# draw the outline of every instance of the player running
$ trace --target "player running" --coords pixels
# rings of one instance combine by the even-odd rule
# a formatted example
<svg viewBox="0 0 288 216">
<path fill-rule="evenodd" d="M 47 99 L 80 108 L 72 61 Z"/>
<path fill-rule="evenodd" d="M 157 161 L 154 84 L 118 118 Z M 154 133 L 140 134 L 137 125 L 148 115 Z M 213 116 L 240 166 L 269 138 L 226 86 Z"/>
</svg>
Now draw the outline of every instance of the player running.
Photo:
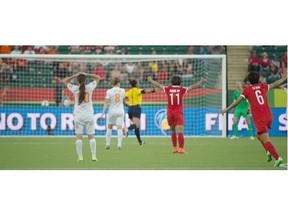
<svg viewBox="0 0 288 216">
<path fill-rule="evenodd" d="M 107 91 L 105 99 L 102 113 L 101 117 L 103 117 L 107 107 L 109 106 L 108 115 L 108 128 L 106 132 L 106 144 L 105 148 L 110 150 L 110 144 L 112 132 L 112 129 L 113 125 L 117 125 L 117 131 L 118 141 L 117 148 L 120 149 L 122 148 L 122 140 L 123 136 L 122 127 L 124 123 L 124 108 L 123 103 L 125 96 L 125 89 L 121 88 L 120 87 L 120 78 L 116 78 L 111 80 L 111 84 L 113 87 Z M 127 133 L 127 130 L 125 130 L 125 133 Z"/>
<path fill-rule="evenodd" d="M 96 141 L 94 137 L 94 132 L 95 128 L 94 123 L 94 112 L 92 104 L 92 95 L 94 90 L 99 82 L 101 77 L 93 74 L 87 74 L 83 72 L 80 72 L 72 76 L 64 78 L 63 82 L 67 87 L 73 94 L 75 99 L 74 108 L 74 119 L 76 138 L 76 149 L 78 157 L 78 161 L 83 161 L 82 148 L 82 135 L 85 128 L 89 139 L 92 157 L 92 161 L 97 161 L 96 154 Z M 94 81 L 86 85 L 86 77 L 90 77 L 94 79 Z M 70 81 L 75 78 L 77 78 L 78 85 L 71 84 Z"/>
<path fill-rule="evenodd" d="M 249 114 L 250 116 L 250 107 L 249 103 L 247 99 L 243 100 L 234 108 L 236 109 L 232 109 L 232 114 L 234 111 L 234 115 L 232 120 L 233 122 L 233 129 L 234 135 L 229 138 L 232 139 L 239 139 L 238 132 L 238 121 L 242 115 L 244 119 L 245 118 L 246 123 L 248 126 L 248 132 L 251 140 L 253 140 L 255 139 L 252 134 L 252 126 L 251 124 Z M 246 87 L 240 82 L 236 82 L 237 86 L 237 88 L 234 92 L 234 100 L 232 101 L 236 101 L 240 96 L 243 90 L 243 87 Z"/>
<path fill-rule="evenodd" d="M 148 81 L 152 83 L 155 86 L 164 90 L 164 92 L 167 96 L 168 101 L 167 112 L 167 117 L 168 123 L 171 129 L 171 138 L 173 146 L 173 153 L 177 153 L 183 154 L 185 153 L 184 146 L 184 137 L 183 133 L 184 129 L 183 104 L 182 102 L 184 94 L 192 90 L 193 89 L 198 88 L 201 84 L 205 82 L 205 79 L 202 78 L 200 81 L 195 84 L 192 85 L 187 88 L 185 87 L 181 87 L 181 80 L 180 76 L 174 75 L 171 79 L 172 86 L 164 86 L 156 81 L 153 80 L 152 77 L 148 76 Z M 178 140 L 179 148 L 177 145 L 177 139 L 176 130 L 178 133 Z"/>
<path fill-rule="evenodd" d="M 247 86 L 242 93 L 240 97 L 229 106 L 225 109 L 221 111 L 222 115 L 229 110 L 233 108 L 238 104 L 244 99 L 248 99 L 250 104 L 254 122 L 257 132 L 257 137 L 260 142 L 263 146 L 266 151 L 267 157 L 268 162 L 272 160 L 271 154 L 276 161 L 274 166 L 277 167 L 283 163 L 283 159 L 279 156 L 273 144 L 271 143 L 268 132 L 268 129 L 271 129 L 272 120 L 273 116 L 268 103 L 267 94 L 269 90 L 281 85 L 287 78 L 287 73 L 283 74 L 282 78 L 271 84 L 259 84 L 259 79 L 260 77 L 258 73 L 250 73 L 247 77 L 251 85 Z"/>
<path fill-rule="evenodd" d="M 133 79 L 129 81 L 133 89 L 128 90 L 125 95 L 129 102 L 129 106 L 128 111 L 129 118 L 132 122 L 132 124 L 127 128 L 130 130 L 134 130 L 136 136 L 139 144 L 141 146 L 146 143 L 141 139 L 140 134 L 140 124 L 141 112 L 142 94 L 149 93 L 154 93 L 156 89 L 140 89 L 139 86 L 139 82 L 135 79 Z"/>
</svg>

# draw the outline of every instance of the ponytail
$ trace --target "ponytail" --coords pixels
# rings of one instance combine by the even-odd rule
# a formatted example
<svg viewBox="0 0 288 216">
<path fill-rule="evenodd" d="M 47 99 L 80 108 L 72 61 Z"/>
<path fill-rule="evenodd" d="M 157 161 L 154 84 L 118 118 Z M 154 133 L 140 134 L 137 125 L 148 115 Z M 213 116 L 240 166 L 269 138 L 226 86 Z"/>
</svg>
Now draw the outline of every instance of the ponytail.
<svg viewBox="0 0 288 216">
<path fill-rule="evenodd" d="M 84 75 L 79 75 L 78 77 L 77 75 L 77 80 L 80 85 L 79 86 L 79 92 L 78 105 L 79 105 L 84 101 L 85 97 L 85 88 L 86 76 Z"/>
</svg>

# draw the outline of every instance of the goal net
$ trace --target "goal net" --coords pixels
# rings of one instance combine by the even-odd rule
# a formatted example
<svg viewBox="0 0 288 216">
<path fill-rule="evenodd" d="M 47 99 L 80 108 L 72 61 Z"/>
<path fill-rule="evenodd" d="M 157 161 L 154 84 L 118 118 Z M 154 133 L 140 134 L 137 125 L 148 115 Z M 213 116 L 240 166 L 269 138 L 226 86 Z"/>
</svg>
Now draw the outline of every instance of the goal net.
<svg viewBox="0 0 288 216">
<path fill-rule="evenodd" d="M 147 81 L 147 77 L 151 76 L 165 86 L 171 85 L 170 80 L 173 75 L 181 76 L 182 86 L 187 87 L 197 82 L 203 77 L 207 81 L 199 87 L 184 95 L 185 136 L 226 136 L 226 119 L 219 115 L 220 110 L 226 106 L 226 55 L 220 55 L 0 55 L 2 60 L 0 78 L 0 134 L 6 136 L 21 135 L 25 136 L 52 135 L 74 135 L 73 110 L 74 98 L 61 81 L 64 77 L 72 75 L 80 71 L 98 74 L 103 78 L 93 93 L 93 99 L 95 127 L 95 135 L 103 136 L 106 132 L 106 119 L 100 118 L 106 91 L 110 87 L 109 81 L 114 77 L 119 77 L 122 81 L 120 86 L 127 90 L 131 88 L 128 80 L 135 78 L 139 80 L 140 88 L 153 88 L 152 84 Z M 167 98 L 163 91 L 159 89 L 154 93 L 143 94 L 141 121 L 141 136 L 169 136 L 170 134 L 166 111 Z M 130 121 L 126 113 L 125 122 L 126 126 L 130 126 Z"/>
</svg>

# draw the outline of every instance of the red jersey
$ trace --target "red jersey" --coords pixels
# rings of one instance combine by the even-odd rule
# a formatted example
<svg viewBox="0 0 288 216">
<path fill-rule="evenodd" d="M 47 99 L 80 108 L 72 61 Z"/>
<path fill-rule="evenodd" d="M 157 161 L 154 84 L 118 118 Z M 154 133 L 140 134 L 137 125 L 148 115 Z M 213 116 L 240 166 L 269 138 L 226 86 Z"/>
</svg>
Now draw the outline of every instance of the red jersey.
<svg viewBox="0 0 288 216">
<path fill-rule="evenodd" d="M 249 102 L 251 107 L 251 112 L 253 116 L 254 119 L 259 119 L 272 116 L 272 113 L 269 106 L 267 97 L 267 93 L 269 90 L 269 85 L 265 84 L 253 84 L 255 85 L 250 85 L 244 89 L 241 96 L 247 99 L 248 99 Z"/>
<path fill-rule="evenodd" d="M 186 88 L 179 86 L 164 86 L 163 89 L 165 93 L 167 96 L 168 101 L 167 112 L 183 112 L 183 95 L 187 92 L 187 88 Z"/>
</svg>

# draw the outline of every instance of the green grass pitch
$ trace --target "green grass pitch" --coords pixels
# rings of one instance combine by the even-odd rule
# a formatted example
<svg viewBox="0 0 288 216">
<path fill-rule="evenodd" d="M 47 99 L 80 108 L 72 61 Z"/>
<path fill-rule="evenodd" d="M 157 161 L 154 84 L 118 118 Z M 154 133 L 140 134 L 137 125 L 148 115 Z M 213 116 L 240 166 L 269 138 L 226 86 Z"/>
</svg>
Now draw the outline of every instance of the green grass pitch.
<svg viewBox="0 0 288 216">
<path fill-rule="evenodd" d="M 185 138 L 185 149 L 188 154 L 173 154 L 170 138 L 163 138 L 143 137 L 146 143 L 143 147 L 139 146 L 134 136 L 127 138 L 123 138 L 123 146 L 120 151 L 116 147 L 117 137 L 112 137 L 110 150 L 105 150 L 104 145 L 106 140 L 102 137 L 96 137 L 97 145 L 97 154 L 98 162 L 91 162 L 90 148 L 87 137 L 83 138 L 83 162 L 77 162 L 76 150 L 74 137 L 61 138 L 53 137 L 17 137 L 0 137 L 0 170 L 287 170 L 287 166 L 274 168 L 274 162 L 266 162 L 266 156 L 263 148 L 258 141 L 247 138 L 241 138 L 238 140 L 230 140 L 226 138 Z M 271 139 L 279 153 L 287 165 L 287 138 L 283 137 L 272 137 Z"/>
</svg>

